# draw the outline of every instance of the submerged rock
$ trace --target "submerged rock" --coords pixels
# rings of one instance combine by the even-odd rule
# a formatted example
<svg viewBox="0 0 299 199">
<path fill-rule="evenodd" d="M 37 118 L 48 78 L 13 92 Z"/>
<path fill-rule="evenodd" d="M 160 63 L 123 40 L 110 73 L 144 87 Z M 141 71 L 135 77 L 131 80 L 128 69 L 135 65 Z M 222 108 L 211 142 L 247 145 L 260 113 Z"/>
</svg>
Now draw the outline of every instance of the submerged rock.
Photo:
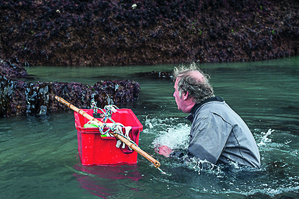
<svg viewBox="0 0 299 199">
<path fill-rule="evenodd" d="M 173 77 L 171 73 L 172 72 L 165 72 L 157 71 L 153 71 L 151 72 L 141 73 L 137 73 L 137 75 L 142 76 L 143 76 L 155 79 L 172 79 Z"/>
</svg>

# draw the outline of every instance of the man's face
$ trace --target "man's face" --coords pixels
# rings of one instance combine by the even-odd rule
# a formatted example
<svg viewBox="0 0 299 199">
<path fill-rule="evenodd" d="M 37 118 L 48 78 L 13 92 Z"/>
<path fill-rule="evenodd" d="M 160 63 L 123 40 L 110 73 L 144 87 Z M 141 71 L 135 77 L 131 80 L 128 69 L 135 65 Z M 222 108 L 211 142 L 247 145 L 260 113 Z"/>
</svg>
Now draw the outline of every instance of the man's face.
<svg viewBox="0 0 299 199">
<path fill-rule="evenodd" d="M 178 83 L 180 79 L 181 78 L 177 78 L 174 86 L 175 91 L 174 92 L 173 96 L 175 99 L 176 103 L 178 107 L 178 110 L 182 110 L 183 105 L 184 101 L 179 95 L 178 87 Z"/>
</svg>

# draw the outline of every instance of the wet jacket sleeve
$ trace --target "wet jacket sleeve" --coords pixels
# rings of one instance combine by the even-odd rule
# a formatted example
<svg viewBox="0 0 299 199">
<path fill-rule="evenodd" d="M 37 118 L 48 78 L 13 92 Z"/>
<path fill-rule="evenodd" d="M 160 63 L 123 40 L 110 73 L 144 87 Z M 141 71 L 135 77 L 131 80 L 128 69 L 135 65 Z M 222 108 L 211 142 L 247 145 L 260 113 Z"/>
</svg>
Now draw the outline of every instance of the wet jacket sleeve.
<svg viewBox="0 0 299 199">
<path fill-rule="evenodd" d="M 219 115 L 210 112 L 210 113 L 201 118 L 199 117 L 195 118 L 192 125 L 190 135 L 189 145 L 188 152 L 190 156 L 194 156 L 200 159 L 205 160 L 205 159 L 214 164 L 216 164 L 225 146 L 227 140 L 232 129 L 231 125 L 223 120 Z"/>
</svg>

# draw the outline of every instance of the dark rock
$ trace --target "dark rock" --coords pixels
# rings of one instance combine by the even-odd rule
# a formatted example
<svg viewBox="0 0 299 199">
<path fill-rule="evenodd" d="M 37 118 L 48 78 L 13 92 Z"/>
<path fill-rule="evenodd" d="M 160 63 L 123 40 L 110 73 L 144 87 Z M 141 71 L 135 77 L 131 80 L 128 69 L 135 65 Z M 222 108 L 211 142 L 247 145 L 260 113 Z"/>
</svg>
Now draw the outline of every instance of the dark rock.
<svg viewBox="0 0 299 199">
<path fill-rule="evenodd" d="M 69 83 L 59 82 L 49 82 L 27 83 L 23 81 L 9 79 L 6 76 L 0 75 L 0 117 L 4 117 L 20 115 L 40 115 L 47 114 L 50 112 L 61 110 L 67 110 L 68 108 L 55 100 L 56 95 L 66 100 L 77 107 L 84 108 L 91 108 L 91 99 L 95 100 L 97 107 L 104 108 L 104 106 L 113 104 L 118 106 L 125 104 L 138 98 L 140 90 L 140 87 L 138 83 L 134 81 L 125 80 L 117 81 L 99 81 L 94 86 L 73 82 Z"/>
<path fill-rule="evenodd" d="M 233 55 L 228 53 L 225 60 L 234 61 L 245 60 L 250 61 L 275 58 L 298 55 L 299 36 L 298 12 L 299 6 L 296 0 L 271 1 L 267 0 L 251 1 L 236 0 L 232 1 L 214 0 L 206 0 L 202 1 L 194 0 L 183 1 L 147 0 L 143 1 L 131 0 L 110 1 L 96 0 L 82 1 L 78 0 L 70 1 L 60 0 L 62 1 L 5 1 L 0 3 L 0 54 L 2 59 L 9 60 L 13 57 L 17 57 L 20 64 L 25 65 L 25 60 L 33 65 L 47 65 L 51 63 L 57 65 L 75 65 L 85 63 L 89 65 L 118 65 L 147 64 L 189 62 L 197 60 L 197 53 L 204 44 L 209 45 L 204 47 L 210 51 L 203 51 L 200 62 L 214 62 L 218 60 L 206 53 L 214 53 L 221 57 L 226 55 L 215 52 L 226 52 L 227 46 L 216 45 L 223 40 L 235 44 L 236 48 Z M 114 59 L 115 49 L 121 52 L 130 52 L 132 58 L 122 63 Z M 74 50 L 74 43 L 79 43 L 82 56 L 82 61 L 78 62 L 71 61 L 72 57 L 76 57 L 78 53 Z M 119 35 L 123 35 L 126 40 L 121 46 L 115 42 L 119 39 Z M 38 55 L 46 49 L 48 59 L 40 59 Z M 141 43 L 146 52 L 146 57 L 139 53 Z M 184 45 L 184 53 L 176 53 L 177 49 Z M 273 56 L 262 56 L 267 49 Z M 58 49 L 52 50 L 54 44 L 61 43 Z M 96 50 L 90 52 L 90 47 L 84 48 L 86 43 Z M 259 40 L 268 41 L 259 46 Z M 100 57 L 104 52 L 106 56 L 101 59 L 94 59 Z M 252 40 L 251 47 L 248 47 L 248 40 Z M 99 39 L 105 36 L 105 43 Z M 119 57 L 126 57 L 120 53 Z M 250 56 L 260 54 L 261 56 Z M 174 34 L 177 30 L 179 34 Z M 133 4 L 137 5 L 134 9 Z"/>
</svg>

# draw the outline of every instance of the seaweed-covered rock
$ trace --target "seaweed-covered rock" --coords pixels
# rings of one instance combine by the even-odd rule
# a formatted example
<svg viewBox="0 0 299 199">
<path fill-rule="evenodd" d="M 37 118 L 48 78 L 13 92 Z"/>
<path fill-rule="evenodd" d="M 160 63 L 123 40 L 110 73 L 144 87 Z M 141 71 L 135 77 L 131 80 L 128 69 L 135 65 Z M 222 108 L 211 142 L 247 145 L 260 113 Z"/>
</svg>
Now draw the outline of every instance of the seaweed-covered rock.
<svg viewBox="0 0 299 199">
<path fill-rule="evenodd" d="M 297 0 L 283 0 L 279 1 L 269 0 L 190 0 L 186 1 L 178 0 L 167 1 L 155 0 L 108 0 L 70 1 L 66 0 L 52 1 L 12 1 L 2 0 L 0 4 L 0 56 L 5 60 L 17 59 L 21 65 L 57 65 L 61 66 L 72 65 L 96 66 L 105 65 L 161 64 L 191 62 L 216 62 L 249 61 L 281 58 L 299 54 L 299 5 Z"/>
<path fill-rule="evenodd" d="M 67 110 L 69 108 L 55 100 L 56 95 L 66 100 L 75 106 L 81 108 L 91 108 L 91 100 L 94 99 L 97 107 L 102 108 L 106 105 L 114 104 L 118 106 L 134 100 L 139 96 L 140 87 L 138 83 L 134 81 L 125 80 L 117 81 L 99 81 L 93 87 L 85 84 L 73 82 L 69 83 L 63 82 L 49 82 L 27 83 L 23 81 L 14 81 L 3 76 L 0 77 L 0 103 L 1 107 L 0 112 L 0 116 L 12 116 L 28 114 L 29 115 L 41 115 L 60 110 Z"/>
<path fill-rule="evenodd" d="M 94 100 L 99 108 L 104 108 L 104 106 L 114 104 L 119 106 L 138 98 L 140 89 L 138 82 L 128 80 L 100 81 L 93 86 L 75 82 L 40 82 L 34 83 L 21 81 L 17 79 L 28 75 L 25 69 L 22 65 L 5 60 L 0 59 L 0 116 L 13 116 L 26 114 L 29 115 L 43 115 L 55 111 L 68 109 L 69 108 L 59 103 L 55 99 L 56 95 L 66 100 L 77 107 L 84 108 L 90 108 L 92 99 Z"/>
<path fill-rule="evenodd" d="M 4 76 L 8 77 L 13 78 L 23 77 L 28 75 L 24 67 L 20 64 L 13 62 L 13 63 L 9 60 L 2 60 L 0 57 L 0 76 L 4 77 Z"/>
</svg>

